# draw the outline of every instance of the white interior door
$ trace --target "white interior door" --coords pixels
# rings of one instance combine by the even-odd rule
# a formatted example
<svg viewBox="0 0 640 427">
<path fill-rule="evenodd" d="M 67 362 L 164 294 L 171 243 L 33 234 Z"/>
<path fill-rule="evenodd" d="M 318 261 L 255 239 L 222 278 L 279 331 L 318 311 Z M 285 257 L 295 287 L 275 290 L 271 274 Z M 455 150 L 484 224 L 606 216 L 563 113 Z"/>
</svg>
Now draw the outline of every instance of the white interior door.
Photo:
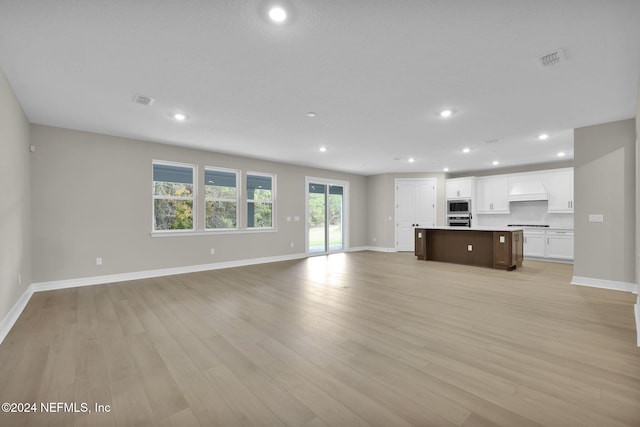
<svg viewBox="0 0 640 427">
<path fill-rule="evenodd" d="M 414 251 L 414 229 L 417 227 L 428 228 L 435 226 L 435 179 L 396 179 L 396 250 L 401 251 Z"/>
</svg>

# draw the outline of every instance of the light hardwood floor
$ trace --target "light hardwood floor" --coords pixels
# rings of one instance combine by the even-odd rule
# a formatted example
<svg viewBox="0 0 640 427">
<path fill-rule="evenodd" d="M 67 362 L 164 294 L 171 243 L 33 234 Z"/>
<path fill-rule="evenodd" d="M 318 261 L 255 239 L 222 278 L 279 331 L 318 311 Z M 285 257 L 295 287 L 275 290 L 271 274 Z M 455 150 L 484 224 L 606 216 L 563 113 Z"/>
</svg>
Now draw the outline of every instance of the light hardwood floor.
<svg viewBox="0 0 640 427">
<path fill-rule="evenodd" d="M 640 426 L 640 350 L 636 346 L 633 312 L 634 295 L 570 285 L 571 265 L 526 261 L 522 269 L 511 272 L 414 260 L 411 254 L 360 252 L 130 282 L 36 293 L 0 348 L 0 402 L 68 402 L 111 405 L 108 413 L 62 413 L 0 414 L 0 425 L 111 426 L 410 426 Z"/>
</svg>

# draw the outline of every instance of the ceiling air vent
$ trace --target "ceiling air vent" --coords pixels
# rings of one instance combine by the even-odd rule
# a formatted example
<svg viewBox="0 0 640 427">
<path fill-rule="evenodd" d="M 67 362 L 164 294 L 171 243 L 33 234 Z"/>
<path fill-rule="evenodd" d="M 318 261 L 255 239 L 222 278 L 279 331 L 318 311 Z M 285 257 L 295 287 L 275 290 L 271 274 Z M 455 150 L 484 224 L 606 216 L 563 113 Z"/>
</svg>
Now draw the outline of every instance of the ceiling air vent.
<svg viewBox="0 0 640 427">
<path fill-rule="evenodd" d="M 149 106 L 154 102 L 154 98 L 138 94 L 136 94 L 133 99 L 132 102 L 136 103 L 137 104 L 145 106 Z"/>
<path fill-rule="evenodd" d="M 557 49 L 544 55 L 538 57 L 537 60 L 541 67 L 550 67 L 562 62 L 566 59 L 563 49 Z"/>
</svg>

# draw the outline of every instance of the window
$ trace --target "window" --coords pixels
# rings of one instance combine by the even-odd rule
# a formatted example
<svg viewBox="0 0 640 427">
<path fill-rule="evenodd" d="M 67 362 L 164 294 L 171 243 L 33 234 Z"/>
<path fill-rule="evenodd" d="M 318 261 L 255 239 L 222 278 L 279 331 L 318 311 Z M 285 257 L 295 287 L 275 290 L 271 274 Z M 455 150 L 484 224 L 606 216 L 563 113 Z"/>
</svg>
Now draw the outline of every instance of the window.
<svg viewBox="0 0 640 427">
<path fill-rule="evenodd" d="M 172 163 L 153 162 L 153 231 L 178 230 L 194 230 L 194 203 L 195 189 L 194 180 L 195 166 Z"/>
<path fill-rule="evenodd" d="M 274 228 L 273 222 L 274 190 L 274 176 L 269 174 L 247 173 L 247 228 Z"/>
<path fill-rule="evenodd" d="M 238 175 L 237 171 L 207 168 L 205 170 L 205 229 L 238 229 Z"/>
</svg>

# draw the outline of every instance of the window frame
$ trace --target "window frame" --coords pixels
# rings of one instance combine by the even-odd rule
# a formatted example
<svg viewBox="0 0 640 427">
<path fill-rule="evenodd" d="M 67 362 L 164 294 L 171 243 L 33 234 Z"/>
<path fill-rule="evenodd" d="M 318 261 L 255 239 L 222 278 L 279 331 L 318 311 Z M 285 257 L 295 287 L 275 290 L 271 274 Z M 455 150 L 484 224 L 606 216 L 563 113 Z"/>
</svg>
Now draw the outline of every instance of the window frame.
<svg viewBox="0 0 640 427">
<path fill-rule="evenodd" d="M 198 205 L 197 201 L 198 195 L 198 167 L 196 164 L 168 161 L 153 159 L 151 167 L 151 190 L 152 198 L 151 215 L 152 233 L 172 234 L 175 233 L 191 233 L 197 231 L 198 211 Z M 193 191 L 191 197 L 177 196 L 159 196 L 155 194 L 154 181 L 154 166 L 156 165 L 189 168 L 191 169 Z M 188 229 L 170 229 L 166 230 L 160 229 L 156 229 L 155 202 L 157 200 L 186 200 L 192 202 L 192 228 Z"/>
<path fill-rule="evenodd" d="M 243 200 L 242 193 L 243 195 L 241 181 L 242 171 L 235 169 L 225 168 L 210 166 L 205 166 L 203 169 L 204 172 L 203 177 L 203 196 L 204 200 L 203 213 L 204 219 L 203 230 L 206 232 L 222 232 L 237 231 L 241 230 L 241 201 Z M 220 172 L 233 173 L 235 174 L 236 187 L 236 200 L 220 198 L 213 198 L 207 197 L 206 190 L 207 185 L 206 180 L 206 171 L 216 171 Z M 207 228 L 207 202 L 211 201 L 234 202 L 236 203 L 236 226 L 229 228 Z"/>
<path fill-rule="evenodd" d="M 245 192 L 246 196 L 244 199 L 244 203 L 246 210 L 246 215 L 244 216 L 245 222 L 245 229 L 251 231 L 276 229 L 276 173 L 269 173 L 250 171 L 245 172 Z M 250 203 L 271 203 L 271 226 L 267 227 L 249 226 L 249 218 L 248 216 L 250 211 L 249 206 Z M 249 199 L 249 193 L 248 184 L 250 176 L 265 177 L 271 178 L 271 200 Z"/>
</svg>

